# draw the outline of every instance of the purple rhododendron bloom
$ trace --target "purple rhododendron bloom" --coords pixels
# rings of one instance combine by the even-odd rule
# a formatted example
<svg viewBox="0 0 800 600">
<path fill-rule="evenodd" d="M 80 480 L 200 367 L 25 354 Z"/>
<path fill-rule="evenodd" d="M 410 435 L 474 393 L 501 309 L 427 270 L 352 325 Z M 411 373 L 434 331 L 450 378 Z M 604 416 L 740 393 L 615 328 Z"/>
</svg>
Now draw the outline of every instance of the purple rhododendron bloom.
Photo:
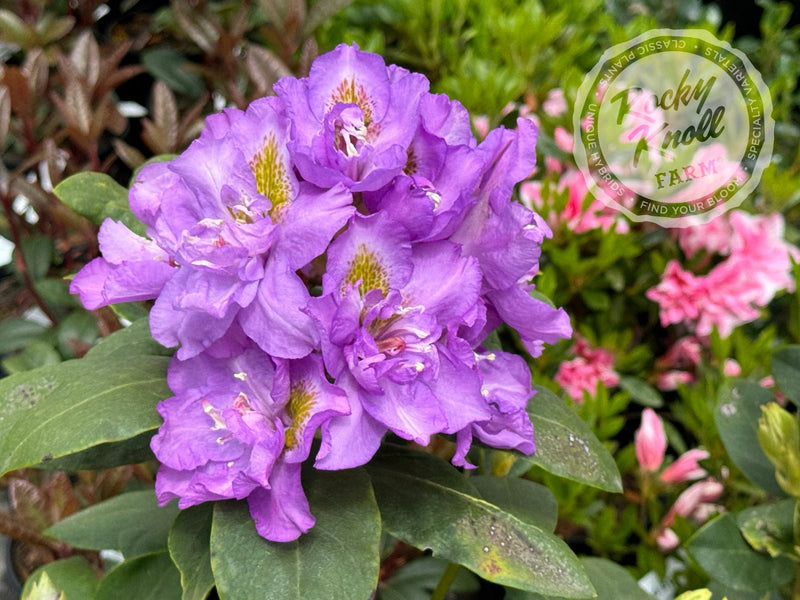
<svg viewBox="0 0 800 600">
<path fill-rule="evenodd" d="M 327 424 L 331 417 L 345 414 L 350 410 L 344 393 L 326 380 L 320 358 L 313 354 L 292 362 L 270 357 L 240 332 L 232 332 L 212 350 L 183 361 L 172 361 L 167 379 L 175 396 L 158 404 L 164 423 L 152 441 L 152 447 L 162 464 L 156 482 L 156 491 L 160 504 L 177 497 L 182 508 L 210 500 L 247 498 L 259 533 L 277 542 L 294 539 L 314 524 L 300 482 L 300 465 L 309 455 L 315 430 L 322 426 L 322 443 L 327 443 L 328 431 Z"/>
<path fill-rule="evenodd" d="M 428 93 L 428 80 L 351 46 L 342 45 L 315 60 L 307 79 L 283 78 L 274 86 L 278 96 L 256 100 L 244 111 L 232 108 L 208 117 L 203 134 L 176 158 L 143 167 L 129 193 L 131 210 L 147 228 L 144 238 L 109 220 L 100 227 L 99 243 L 102 254 L 77 274 L 70 288 L 89 309 L 118 302 L 154 300 L 149 324 L 155 340 L 176 349 L 167 380 L 174 395 L 157 406 L 164 422 L 150 445 L 161 464 L 155 483 L 159 503 L 177 498 L 180 507 L 222 499 L 246 499 L 259 534 L 275 542 L 295 539 L 315 523 L 301 484 L 303 463 L 310 461 L 314 436 L 319 440 L 313 466 L 324 470 L 351 468 L 369 462 L 387 432 L 424 445 L 437 433 L 454 436 L 453 464 L 468 468 L 472 441 L 529 454 L 536 449 L 527 407 L 532 394 L 530 370 L 522 357 L 484 346 L 488 334 L 504 323 L 516 329 L 531 354 L 537 357 L 544 345 L 572 335 L 567 315 L 532 295 L 543 241 L 552 234 L 540 216 L 511 199 L 514 186 L 529 175 L 535 164 L 536 128 L 522 119 L 515 130 L 497 129 L 478 145 L 465 107 L 445 96 Z"/>
<path fill-rule="evenodd" d="M 426 77 L 392 65 L 387 67 L 380 56 L 360 51 L 357 47 L 341 44 L 333 51 L 318 58 L 314 63 L 307 79 L 283 78 L 276 83 L 275 90 L 286 105 L 286 111 L 292 123 L 292 139 L 289 145 L 297 168 L 305 179 L 327 189 L 340 182 L 353 191 L 372 191 L 387 185 L 406 165 L 408 147 L 419 119 L 419 102 L 429 86 Z"/>
</svg>

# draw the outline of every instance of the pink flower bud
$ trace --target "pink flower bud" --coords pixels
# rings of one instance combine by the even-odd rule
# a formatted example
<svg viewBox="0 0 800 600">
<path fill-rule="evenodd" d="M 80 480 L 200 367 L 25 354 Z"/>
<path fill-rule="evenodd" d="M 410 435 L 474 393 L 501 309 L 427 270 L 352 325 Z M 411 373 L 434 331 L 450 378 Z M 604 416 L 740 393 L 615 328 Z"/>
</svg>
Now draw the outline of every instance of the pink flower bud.
<svg viewBox="0 0 800 600">
<path fill-rule="evenodd" d="M 559 126 L 554 129 L 554 139 L 557 146 L 565 152 L 569 153 L 573 152 L 574 144 L 573 136 L 564 128 Z"/>
<path fill-rule="evenodd" d="M 656 536 L 656 543 L 658 548 L 663 552 L 668 552 L 675 549 L 679 544 L 680 541 L 676 533 L 671 528 L 665 528 Z"/>
<path fill-rule="evenodd" d="M 477 115 L 472 118 L 474 128 L 477 134 L 478 139 L 484 139 L 488 133 L 490 126 L 489 118 L 484 115 Z"/>
<path fill-rule="evenodd" d="M 691 449 L 682 455 L 671 464 L 661 473 L 660 478 L 664 483 L 675 483 L 697 479 L 707 476 L 706 470 L 699 466 L 697 462 L 708 458 L 709 454 L 706 450 L 700 449 Z"/>
<path fill-rule="evenodd" d="M 667 440 L 661 420 L 651 408 L 645 408 L 643 412 L 641 426 L 634 434 L 635 450 L 638 462 L 643 471 L 657 471 L 663 460 L 667 445 Z"/>
<path fill-rule="evenodd" d="M 723 484 L 710 478 L 695 483 L 682 493 L 670 509 L 664 519 L 663 524 L 668 527 L 672 525 L 676 514 L 699 522 L 708 518 L 712 512 L 716 512 L 716 507 L 710 504 L 719 498 L 724 490 Z"/>
<path fill-rule="evenodd" d="M 725 376 L 732 377 L 738 377 L 741 373 L 741 367 L 737 361 L 733 359 L 725 359 L 723 366 L 723 372 Z"/>
</svg>

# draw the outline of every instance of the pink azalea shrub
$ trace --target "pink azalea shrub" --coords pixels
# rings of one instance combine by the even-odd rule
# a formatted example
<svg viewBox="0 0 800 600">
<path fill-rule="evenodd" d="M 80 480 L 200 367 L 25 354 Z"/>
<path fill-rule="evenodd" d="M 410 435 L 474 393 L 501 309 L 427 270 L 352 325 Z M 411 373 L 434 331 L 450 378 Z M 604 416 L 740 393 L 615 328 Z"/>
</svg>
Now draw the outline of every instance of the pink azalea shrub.
<svg viewBox="0 0 800 600">
<path fill-rule="evenodd" d="M 613 387 L 619 383 L 619 377 L 613 369 L 614 357 L 610 351 L 600 348 L 594 348 L 584 339 L 578 339 L 572 348 L 577 358 L 561 363 L 555 378 L 556 382 L 563 387 L 574 401 L 579 403 L 583 401 L 583 394 L 587 391 L 591 396 L 595 393 L 598 383 L 608 387 Z"/>
<path fill-rule="evenodd" d="M 792 258 L 800 260 L 800 251 L 784 240 L 784 219 L 779 213 L 761 216 L 736 210 L 705 225 L 679 230 L 678 242 L 688 256 L 692 256 L 701 250 L 724 257 L 708 273 L 699 275 L 687 270 L 676 260 L 668 262 L 660 283 L 646 292 L 646 296 L 659 304 L 661 325 L 665 326 L 678 323 L 686 324 L 697 336 L 708 336 L 716 326 L 722 337 L 727 337 L 736 327 L 756 319 L 779 291 L 794 291 L 794 284 L 791 273 Z"/>
</svg>

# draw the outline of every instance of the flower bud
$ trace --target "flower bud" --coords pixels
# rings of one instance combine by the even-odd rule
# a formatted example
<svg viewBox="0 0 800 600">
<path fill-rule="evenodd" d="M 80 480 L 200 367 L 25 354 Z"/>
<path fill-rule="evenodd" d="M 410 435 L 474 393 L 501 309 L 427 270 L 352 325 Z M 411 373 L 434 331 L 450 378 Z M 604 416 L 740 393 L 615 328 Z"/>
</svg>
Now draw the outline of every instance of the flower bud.
<svg viewBox="0 0 800 600">
<path fill-rule="evenodd" d="M 641 427 L 635 432 L 634 437 L 636 456 L 642 471 L 657 471 L 663 460 L 667 445 L 667 440 L 661 420 L 651 408 L 645 408 L 642 415 Z"/>
<path fill-rule="evenodd" d="M 661 473 L 660 478 L 664 483 L 676 483 L 706 477 L 707 471 L 698 465 L 698 461 L 709 458 L 709 454 L 706 450 L 700 449 L 691 449 L 683 454 L 671 464 Z"/>
<path fill-rule="evenodd" d="M 761 407 L 762 415 L 758 422 L 758 439 L 762 449 L 769 460 L 775 467 L 775 478 L 782 489 L 792 496 L 800 498 L 800 430 L 796 418 L 775 402 L 771 402 Z"/>
</svg>

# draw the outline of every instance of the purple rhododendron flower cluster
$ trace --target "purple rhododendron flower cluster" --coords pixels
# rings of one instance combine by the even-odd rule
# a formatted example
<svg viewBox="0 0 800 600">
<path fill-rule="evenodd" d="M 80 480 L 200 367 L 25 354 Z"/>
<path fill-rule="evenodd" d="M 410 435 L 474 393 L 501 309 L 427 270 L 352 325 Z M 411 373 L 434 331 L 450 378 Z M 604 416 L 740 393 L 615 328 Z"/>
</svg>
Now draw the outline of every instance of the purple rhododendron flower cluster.
<svg viewBox="0 0 800 600">
<path fill-rule="evenodd" d="M 510 200 L 513 186 L 529 175 L 535 164 L 536 126 L 521 118 L 517 130 L 494 129 L 479 146 L 471 133 L 469 115 L 460 103 L 429 92 L 426 78 L 345 44 L 316 60 L 307 79 L 284 78 L 275 85 L 277 96 L 256 100 L 245 111 L 230 109 L 208 118 L 203 134 L 175 159 L 143 167 L 130 191 L 131 210 L 147 227 L 147 239 L 136 235 L 119 222 L 105 221 L 98 236 L 102 255 L 79 272 L 70 286 L 88 308 L 129 301 L 155 299 L 150 316 L 151 335 L 166 347 L 179 347 L 167 374 L 173 396 L 157 406 L 164 422 L 151 445 L 161 464 L 155 489 L 161 504 L 177 497 L 182 508 L 211 500 L 246 497 L 259 534 L 275 542 L 295 539 L 314 524 L 301 484 L 301 465 L 309 456 L 316 432 L 321 440 L 314 467 L 340 470 L 364 464 L 374 455 L 387 431 L 425 446 L 436 433 L 452 434 L 457 441 L 453 464 L 468 467 L 466 456 L 474 438 L 494 447 L 530 453 L 536 448 L 526 406 L 531 394 L 530 372 L 522 357 L 481 346 L 488 334 L 503 322 L 515 328 L 532 356 L 540 354 L 543 345 L 571 335 L 568 316 L 529 294 L 548 227 L 532 210 Z"/>
</svg>

